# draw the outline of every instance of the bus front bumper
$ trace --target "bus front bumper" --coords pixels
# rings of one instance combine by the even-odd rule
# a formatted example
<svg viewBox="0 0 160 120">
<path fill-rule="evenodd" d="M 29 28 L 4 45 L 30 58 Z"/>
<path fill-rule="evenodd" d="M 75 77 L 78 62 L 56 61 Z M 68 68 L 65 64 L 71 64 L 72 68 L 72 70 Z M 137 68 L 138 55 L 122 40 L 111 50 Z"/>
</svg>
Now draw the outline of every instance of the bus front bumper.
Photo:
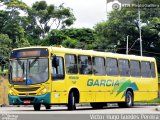
<svg viewBox="0 0 160 120">
<path fill-rule="evenodd" d="M 41 104 L 50 104 L 50 93 L 45 93 L 47 94 L 36 96 L 16 96 L 8 95 L 9 103 L 11 105 L 26 105 Z"/>
</svg>

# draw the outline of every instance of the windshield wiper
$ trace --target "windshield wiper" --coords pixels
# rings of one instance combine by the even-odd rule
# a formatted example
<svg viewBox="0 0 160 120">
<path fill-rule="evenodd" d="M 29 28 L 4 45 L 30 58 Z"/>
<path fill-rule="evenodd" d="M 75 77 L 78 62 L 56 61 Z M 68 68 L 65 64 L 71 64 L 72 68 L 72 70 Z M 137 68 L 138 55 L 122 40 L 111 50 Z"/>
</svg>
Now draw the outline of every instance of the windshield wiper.
<svg viewBox="0 0 160 120">
<path fill-rule="evenodd" d="M 39 58 L 40 57 L 36 57 L 33 62 L 30 63 L 29 61 L 29 67 L 32 67 L 36 62 Z"/>
</svg>

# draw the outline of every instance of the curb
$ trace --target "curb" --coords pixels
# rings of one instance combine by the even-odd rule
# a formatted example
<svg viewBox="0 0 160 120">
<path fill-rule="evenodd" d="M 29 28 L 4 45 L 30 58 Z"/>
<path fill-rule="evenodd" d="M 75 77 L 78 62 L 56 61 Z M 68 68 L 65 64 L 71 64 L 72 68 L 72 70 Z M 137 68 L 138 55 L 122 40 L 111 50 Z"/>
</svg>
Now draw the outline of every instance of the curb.
<svg viewBox="0 0 160 120">
<path fill-rule="evenodd" d="M 160 105 L 159 103 L 135 103 L 134 106 L 156 106 Z"/>
</svg>

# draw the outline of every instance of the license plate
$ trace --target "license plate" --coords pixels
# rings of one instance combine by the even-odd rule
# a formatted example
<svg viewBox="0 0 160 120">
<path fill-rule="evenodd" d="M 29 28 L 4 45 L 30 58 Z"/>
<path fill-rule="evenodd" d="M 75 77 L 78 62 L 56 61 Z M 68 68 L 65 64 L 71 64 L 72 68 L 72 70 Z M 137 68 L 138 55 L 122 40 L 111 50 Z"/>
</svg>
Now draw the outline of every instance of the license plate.
<svg viewBox="0 0 160 120">
<path fill-rule="evenodd" d="M 29 100 L 24 100 L 23 103 L 26 104 L 30 104 L 32 102 Z"/>
</svg>

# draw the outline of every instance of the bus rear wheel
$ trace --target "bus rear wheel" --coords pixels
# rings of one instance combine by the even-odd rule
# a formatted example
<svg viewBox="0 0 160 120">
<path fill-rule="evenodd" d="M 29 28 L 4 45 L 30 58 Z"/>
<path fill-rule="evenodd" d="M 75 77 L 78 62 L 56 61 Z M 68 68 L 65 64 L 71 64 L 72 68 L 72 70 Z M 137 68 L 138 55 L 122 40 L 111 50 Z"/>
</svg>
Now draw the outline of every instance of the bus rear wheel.
<svg viewBox="0 0 160 120">
<path fill-rule="evenodd" d="M 40 111 L 41 105 L 42 104 L 34 104 L 33 106 L 35 111 Z"/>
<path fill-rule="evenodd" d="M 68 110 L 75 110 L 76 108 L 76 104 L 74 92 L 70 92 L 69 94 L 68 103 Z"/>
<path fill-rule="evenodd" d="M 118 106 L 124 108 L 128 108 L 133 106 L 134 104 L 133 95 L 131 91 L 127 91 L 126 93 L 125 102 L 122 102 L 118 103 Z"/>
<path fill-rule="evenodd" d="M 105 106 L 107 105 L 104 103 L 90 103 L 91 107 L 95 109 L 101 109 Z"/>
</svg>

